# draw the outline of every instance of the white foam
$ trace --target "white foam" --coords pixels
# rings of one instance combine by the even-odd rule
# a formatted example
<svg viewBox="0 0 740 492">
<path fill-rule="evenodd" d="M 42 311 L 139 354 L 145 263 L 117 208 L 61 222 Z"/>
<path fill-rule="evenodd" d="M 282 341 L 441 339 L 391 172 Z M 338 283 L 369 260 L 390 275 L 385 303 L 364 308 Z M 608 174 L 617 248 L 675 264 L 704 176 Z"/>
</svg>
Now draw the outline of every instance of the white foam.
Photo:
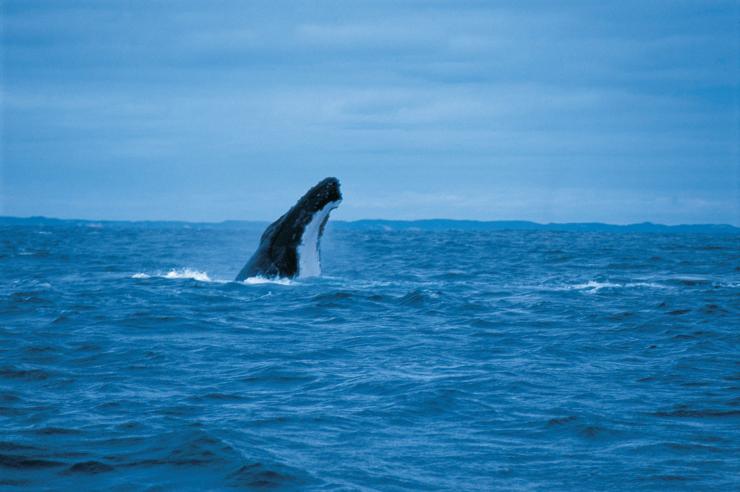
<svg viewBox="0 0 740 492">
<path fill-rule="evenodd" d="M 321 210 L 315 213 L 311 221 L 305 227 L 302 237 L 301 245 L 298 247 L 299 265 L 299 277 L 311 277 L 320 275 L 321 271 L 319 245 L 319 236 L 321 225 L 333 209 L 337 208 L 341 201 L 340 199 L 326 204 Z"/>
<path fill-rule="evenodd" d="M 650 282 L 634 282 L 621 284 L 609 282 L 588 281 L 588 282 L 571 286 L 570 289 L 575 290 L 588 290 L 594 292 L 602 289 L 609 288 L 613 289 L 618 288 L 656 288 L 665 289 L 670 287 L 663 285 Z"/>
<path fill-rule="evenodd" d="M 651 282 L 633 282 L 635 283 L 630 283 L 624 284 L 624 287 L 642 287 L 646 288 L 665 289 L 669 289 L 670 287 L 666 285 L 663 285 Z"/>
<path fill-rule="evenodd" d="M 606 281 L 601 281 L 589 280 L 588 282 L 548 288 L 545 290 L 566 291 L 574 290 L 585 291 L 591 293 L 597 292 L 603 289 L 634 288 L 668 289 L 671 287 L 651 282 L 639 282 L 617 283 Z"/>
<path fill-rule="evenodd" d="M 135 279 L 147 279 L 152 278 L 152 276 L 159 278 L 172 279 L 191 279 L 199 281 L 208 282 L 212 281 L 207 273 L 189 268 L 179 269 L 180 270 L 173 269 L 163 274 L 159 272 L 152 274 L 141 272 L 134 273 L 130 278 Z"/>
<path fill-rule="evenodd" d="M 276 278 L 274 279 L 256 276 L 257 277 L 249 277 L 244 280 L 243 283 L 249 285 L 275 284 L 282 285 L 295 285 L 290 279 L 282 278 Z"/>
<path fill-rule="evenodd" d="M 149 279 L 153 277 L 173 280 L 184 279 L 189 279 L 204 282 L 223 284 L 231 282 L 231 280 L 219 279 L 212 279 L 207 272 L 202 271 L 190 268 L 184 268 L 180 269 L 172 269 L 164 274 L 160 271 L 152 273 L 137 272 L 129 277 L 133 279 Z M 289 285 L 293 283 L 287 279 L 267 279 L 259 277 L 253 277 L 245 280 L 244 283 L 249 284 L 274 283 L 285 285 Z"/>
<path fill-rule="evenodd" d="M 591 280 L 585 283 L 573 285 L 569 287 L 573 290 L 599 290 L 605 288 L 614 288 L 621 287 L 621 285 L 609 282 L 600 282 Z"/>
<path fill-rule="evenodd" d="M 207 273 L 195 270 L 188 268 L 178 270 L 172 270 L 166 273 L 162 278 L 173 279 L 191 279 L 206 282 L 210 282 L 211 280 Z"/>
</svg>

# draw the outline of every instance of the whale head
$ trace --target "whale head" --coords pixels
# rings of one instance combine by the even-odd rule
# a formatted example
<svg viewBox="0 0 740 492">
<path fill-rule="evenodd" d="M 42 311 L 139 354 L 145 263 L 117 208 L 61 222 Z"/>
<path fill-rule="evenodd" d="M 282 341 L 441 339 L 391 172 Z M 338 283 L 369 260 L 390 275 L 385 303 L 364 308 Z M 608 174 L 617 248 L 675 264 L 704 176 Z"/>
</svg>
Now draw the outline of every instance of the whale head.
<svg viewBox="0 0 740 492">
<path fill-rule="evenodd" d="M 341 202 L 342 197 L 340 189 L 340 184 L 338 179 L 334 177 L 328 177 L 309 189 L 296 205 L 301 207 L 306 213 L 316 213 L 320 211 L 330 204 L 336 202 Z"/>
</svg>

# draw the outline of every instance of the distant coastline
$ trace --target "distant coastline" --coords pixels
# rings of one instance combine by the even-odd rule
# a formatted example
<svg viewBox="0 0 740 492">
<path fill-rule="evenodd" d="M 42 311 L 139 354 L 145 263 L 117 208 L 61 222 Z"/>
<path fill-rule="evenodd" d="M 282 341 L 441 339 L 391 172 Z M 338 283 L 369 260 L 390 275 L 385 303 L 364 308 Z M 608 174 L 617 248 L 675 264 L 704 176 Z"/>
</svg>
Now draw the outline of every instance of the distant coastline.
<svg viewBox="0 0 740 492">
<path fill-rule="evenodd" d="M 522 231 L 596 232 L 659 233 L 711 233 L 740 234 L 740 227 L 727 224 L 691 224 L 667 225 L 648 222 L 620 225 L 595 222 L 573 223 L 538 223 L 530 221 L 502 220 L 487 221 L 443 219 L 399 220 L 373 219 L 364 219 L 353 221 L 334 220 L 330 222 L 332 228 L 339 230 L 408 230 L 440 231 L 445 230 L 490 231 L 517 230 Z M 269 221 L 252 221 L 230 220 L 218 222 L 160 221 L 137 221 L 70 219 L 47 218 L 42 216 L 24 217 L 0 216 L 0 226 L 16 225 L 33 226 L 65 226 L 74 225 L 88 227 L 107 226 L 111 227 L 132 226 L 156 228 L 161 227 L 207 227 L 245 229 L 263 229 Z"/>
</svg>

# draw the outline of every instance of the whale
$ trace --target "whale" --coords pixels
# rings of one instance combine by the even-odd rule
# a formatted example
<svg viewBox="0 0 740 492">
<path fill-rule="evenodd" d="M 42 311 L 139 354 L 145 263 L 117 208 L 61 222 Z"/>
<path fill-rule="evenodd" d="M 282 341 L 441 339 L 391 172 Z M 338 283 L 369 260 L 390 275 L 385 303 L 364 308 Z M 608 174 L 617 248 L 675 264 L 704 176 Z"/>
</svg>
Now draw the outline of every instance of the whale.
<svg viewBox="0 0 740 492">
<path fill-rule="evenodd" d="M 243 281 L 251 277 L 280 278 L 311 277 L 321 275 L 320 258 L 320 242 L 331 211 L 337 208 L 342 200 L 339 180 L 334 177 L 327 177 L 311 188 L 283 215 L 268 226 L 261 236 L 257 249 L 236 277 L 235 281 Z"/>
</svg>

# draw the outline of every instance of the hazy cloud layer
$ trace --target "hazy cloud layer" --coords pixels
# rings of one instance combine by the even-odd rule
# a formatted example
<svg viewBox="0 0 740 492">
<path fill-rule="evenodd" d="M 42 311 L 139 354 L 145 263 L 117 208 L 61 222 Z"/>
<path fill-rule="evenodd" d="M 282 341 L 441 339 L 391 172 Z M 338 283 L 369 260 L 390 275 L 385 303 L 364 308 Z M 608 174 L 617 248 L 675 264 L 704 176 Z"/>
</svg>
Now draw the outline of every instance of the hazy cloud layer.
<svg viewBox="0 0 740 492">
<path fill-rule="evenodd" d="M 2 179 L 0 214 L 95 218 L 272 219 L 317 180 L 331 174 L 342 179 L 347 197 L 336 217 L 527 219 L 546 221 L 740 222 L 738 72 L 740 49 L 735 1 L 535 2 L 274 2 L 155 2 L 7 1 L 3 4 Z"/>
</svg>

